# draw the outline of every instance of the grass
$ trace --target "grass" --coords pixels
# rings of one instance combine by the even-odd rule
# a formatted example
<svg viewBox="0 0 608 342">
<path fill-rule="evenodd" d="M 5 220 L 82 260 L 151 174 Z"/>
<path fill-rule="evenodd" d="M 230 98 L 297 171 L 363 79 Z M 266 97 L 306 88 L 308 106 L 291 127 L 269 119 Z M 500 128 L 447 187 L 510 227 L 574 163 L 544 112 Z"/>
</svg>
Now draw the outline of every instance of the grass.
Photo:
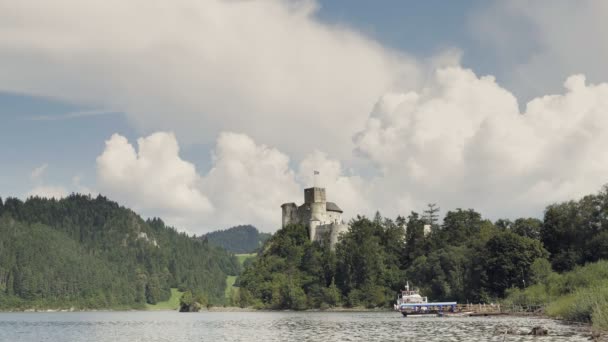
<svg viewBox="0 0 608 342">
<path fill-rule="evenodd" d="M 239 287 L 235 286 L 234 285 L 238 276 L 227 276 L 226 281 L 225 296 L 226 302 L 230 305 L 234 305 L 233 299 L 238 297 L 239 291 Z M 235 254 L 239 263 L 242 267 L 247 260 L 252 259 L 256 257 L 256 253 L 251 253 L 247 254 Z"/>
<path fill-rule="evenodd" d="M 249 254 L 235 254 L 235 255 L 237 258 L 240 265 L 243 266 L 244 262 L 249 259 L 255 258 L 256 257 L 256 253 L 251 253 Z"/>
<path fill-rule="evenodd" d="M 179 302 L 181 295 L 182 297 L 183 292 L 179 292 L 177 288 L 171 288 L 171 297 L 167 301 L 159 302 L 153 305 L 151 304 L 146 304 L 146 310 L 177 310 L 179 307 Z"/>
<path fill-rule="evenodd" d="M 528 305 L 540 305 L 545 307 L 545 313 L 551 317 L 574 321 L 590 323 L 598 330 L 608 330 L 608 261 L 604 260 L 577 267 L 572 271 L 561 274 L 551 273 L 544 282 L 533 285 L 523 290 L 515 289 L 510 290 L 504 303 L 524 307 Z"/>
<path fill-rule="evenodd" d="M 560 297 L 549 305 L 546 310 L 548 315 L 574 321 L 587 322 L 592 323 L 594 327 L 605 330 L 608 330 L 608 286 L 601 286 L 603 287 L 582 288 L 569 295 Z"/>
<path fill-rule="evenodd" d="M 239 287 L 234 287 L 234 284 L 236 280 L 237 276 L 227 276 L 226 281 L 225 297 L 228 301 L 232 296 L 232 292 L 239 289 L 237 288 Z"/>
</svg>

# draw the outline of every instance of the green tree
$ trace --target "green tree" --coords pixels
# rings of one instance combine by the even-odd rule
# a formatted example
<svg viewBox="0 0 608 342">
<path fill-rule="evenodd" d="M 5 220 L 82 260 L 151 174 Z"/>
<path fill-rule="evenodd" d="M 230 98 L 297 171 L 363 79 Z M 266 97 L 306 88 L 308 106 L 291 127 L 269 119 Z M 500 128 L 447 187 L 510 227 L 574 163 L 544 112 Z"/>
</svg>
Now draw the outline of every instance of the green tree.
<svg viewBox="0 0 608 342">
<path fill-rule="evenodd" d="M 236 275 L 239 271 L 238 261 L 226 251 L 209 245 L 164 225 L 161 219 L 144 220 L 133 212 L 101 196 L 93 197 L 74 194 L 60 200 L 31 197 L 24 202 L 10 197 L 4 201 L 0 218 L 0 288 L 4 294 L 0 300 L 0 308 L 11 308 L 18 303 L 26 307 L 57 307 L 100 308 L 123 307 L 143 308 L 144 304 L 169 299 L 170 288 L 180 286 L 209 294 L 210 301 L 223 304 L 226 274 Z"/>
<path fill-rule="evenodd" d="M 457 209 L 456 210 L 447 212 L 438 237 L 440 240 L 439 244 L 444 244 L 459 245 L 468 242 L 470 238 L 479 234 L 484 223 L 480 214 L 471 209 L 467 210 Z"/>
<path fill-rule="evenodd" d="M 544 258 L 538 258 L 531 264 L 530 269 L 530 285 L 535 284 L 548 284 L 549 281 L 553 273 L 550 262 Z"/>
<path fill-rule="evenodd" d="M 538 258 L 547 258 L 548 254 L 539 241 L 524 237 L 518 235 L 510 232 L 501 232 L 489 240 L 481 252 L 482 260 L 484 260 L 485 281 L 483 285 L 490 295 L 496 297 L 503 297 L 505 292 L 508 288 L 515 287 L 522 288 L 531 284 L 531 266 Z"/>
<path fill-rule="evenodd" d="M 515 221 L 511 227 L 511 229 L 514 233 L 519 235 L 525 237 L 537 240 L 540 240 L 541 236 L 540 233 L 543 222 L 541 220 L 534 218 L 520 218 Z"/>
<path fill-rule="evenodd" d="M 425 221 L 415 212 L 411 212 L 407 219 L 406 227 L 403 264 L 406 267 L 410 265 L 415 259 L 421 256 L 425 253 L 425 245 L 424 229 Z"/>
<path fill-rule="evenodd" d="M 433 228 L 437 226 L 439 220 L 439 216 L 438 214 L 440 210 L 436 203 L 428 203 L 427 208 L 424 212 L 424 218 L 425 222 L 433 227 Z"/>
</svg>

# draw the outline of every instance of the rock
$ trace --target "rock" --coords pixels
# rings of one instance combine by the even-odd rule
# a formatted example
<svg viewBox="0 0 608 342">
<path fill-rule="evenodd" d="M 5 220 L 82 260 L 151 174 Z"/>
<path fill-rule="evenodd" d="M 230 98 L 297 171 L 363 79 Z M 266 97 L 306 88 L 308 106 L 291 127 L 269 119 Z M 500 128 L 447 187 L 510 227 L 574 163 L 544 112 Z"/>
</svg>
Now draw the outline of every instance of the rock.
<svg viewBox="0 0 608 342">
<path fill-rule="evenodd" d="M 534 326 L 528 335 L 541 336 L 549 335 L 548 334 L 548 330 L 545 328 L 541 326 Z"/>
<path fill-rule="evenodd" d="M 202 306 L 201 304 L 197 302 L 193 302 L 192 304 L 188 305 L 182 304 L 180 307 L 179 312 L 198 312 L 201 310 Z"/>
</svg>

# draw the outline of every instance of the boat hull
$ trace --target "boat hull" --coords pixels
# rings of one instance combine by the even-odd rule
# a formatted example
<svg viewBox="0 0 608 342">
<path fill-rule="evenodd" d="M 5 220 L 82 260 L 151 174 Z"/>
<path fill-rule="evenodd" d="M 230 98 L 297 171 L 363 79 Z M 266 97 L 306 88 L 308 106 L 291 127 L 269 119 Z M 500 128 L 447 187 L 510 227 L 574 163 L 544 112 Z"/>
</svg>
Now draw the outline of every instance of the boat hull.
<svg viewBox="0 0 608 342">
<path fill-rule="evenodd" d="M 409 312 L 411 313 L 405 312 L 401 312 L 404 317 L 414 318 L 431 317 L 440 317 L 443 315 L 439 313 L 421 313 Z"/>
<path fill-rule="evenodd" d="M 405 303 L 401 304 L 396 308 L 400 311 L 404 317 L 442 317 L 446 314 L 451 313 L 456 313 L 457 302 L 426 302 L 424 303 Z"/>
</svg>

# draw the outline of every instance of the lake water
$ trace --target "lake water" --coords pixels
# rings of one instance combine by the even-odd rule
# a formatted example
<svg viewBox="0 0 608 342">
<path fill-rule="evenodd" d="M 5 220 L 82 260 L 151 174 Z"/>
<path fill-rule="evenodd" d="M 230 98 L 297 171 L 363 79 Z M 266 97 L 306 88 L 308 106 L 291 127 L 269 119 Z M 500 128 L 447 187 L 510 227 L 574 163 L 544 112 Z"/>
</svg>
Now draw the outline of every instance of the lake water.
<svg viewBox="0 0 608 342">
<path fill-rule="evenodd" d="M 68 312 L 62 313 L 0 313 L 0 341 L 65 341 L 90 342 L 107 341 L 111 342 L 158 341 L 246 341 L 250 342 L 283 341 L 458 341 L 504 341 L 551 341 L 587 341 L 588 328 L 570 326 L 548 319 L 516 317 L 403 318 L 399 313 L 387 312 L 238 312 L 211 312 L 195 313 L 159 312 Z M 545 337 L 510 335 L 503 336 L 504 328 L 511 327 L 527 332 L 536 324 L 548 328 L 550 335 Z"/>
</svg>

